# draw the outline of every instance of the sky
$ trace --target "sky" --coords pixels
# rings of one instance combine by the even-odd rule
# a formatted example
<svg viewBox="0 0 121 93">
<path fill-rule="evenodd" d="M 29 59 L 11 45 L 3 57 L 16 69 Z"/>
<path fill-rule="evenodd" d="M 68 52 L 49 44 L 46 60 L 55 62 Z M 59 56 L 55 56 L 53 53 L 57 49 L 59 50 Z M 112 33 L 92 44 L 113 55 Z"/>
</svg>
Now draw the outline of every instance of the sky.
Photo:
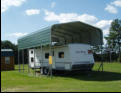
<svg viewBox="0 0 121 93">
<path fill-rule="evenodd" d="M 102 29 L 104 36 L 104 37 L 108 35 L 111 22 L 115 19 L 121 19 L 121 0 L 1 0 L 1 40 L 9 40 L 14 43 L 17 44 L 17 39 L 32 32 L 36 31 L 42 28 L 50 26 L 56 23 L 62 23 L 74 21 L 81 21 L 99 28 Z M 106 40 L 104 40 L 104 43 L 106 43 Z"/>
</svg>

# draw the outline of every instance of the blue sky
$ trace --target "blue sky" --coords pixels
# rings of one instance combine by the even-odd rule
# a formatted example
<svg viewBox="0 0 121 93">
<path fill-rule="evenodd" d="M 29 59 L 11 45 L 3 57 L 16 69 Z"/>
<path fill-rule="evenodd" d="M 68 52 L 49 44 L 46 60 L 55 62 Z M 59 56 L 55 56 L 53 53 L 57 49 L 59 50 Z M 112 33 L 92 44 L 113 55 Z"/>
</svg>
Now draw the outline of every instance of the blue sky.
<svg viewBox="0 0 121 93">
<path fill-rule="evenodd" d="M 102 29 L 103 31 L 104 36 L 108 35 L 110 25 L 113 19 L 117 19 L 115 18 L 121 19 L 121 0 L 1 0 L 1 6 L 2 4 L 1 11 L 1 20 L 2 18 L 1 25 L 2 26 L 1 33 L 1 39 L 4 40 L 9 40 L 13 42 L 13 43 L 17 43 L 17 39 L 20 37 L 45 27 L 49 26 L 56 23 L 61 23 L 73 21 L 81 21 L 92 25 L 98 27 Z"/>
</svg>

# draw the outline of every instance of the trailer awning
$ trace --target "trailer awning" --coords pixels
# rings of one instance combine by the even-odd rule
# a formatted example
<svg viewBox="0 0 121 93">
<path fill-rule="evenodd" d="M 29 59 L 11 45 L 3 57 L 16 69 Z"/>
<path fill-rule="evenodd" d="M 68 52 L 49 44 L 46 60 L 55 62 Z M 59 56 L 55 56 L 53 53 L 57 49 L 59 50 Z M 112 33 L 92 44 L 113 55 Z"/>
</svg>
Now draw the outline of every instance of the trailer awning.
<svg viewBox="0 0 121 93">
<path fill-rule="evenodd" d="M 103 43 L 103 35 L 101 30 L 100 29 L 90 25 L 80 22 L 76 21 L 78 22 L 72 22 L 60 24 L 56 24 L 50 27 L 43 29 L 40 30 L 36 32 L 29 34 L 28 35 L 23 37 L 19 39 L 18 40 L 18 48 L 20 49 L 24 49 L 28 48 L 37 47 L 41 45 L 47 45 L 53 43 L 51 42 L 56 42 L 60 44 L 78 43 L 80 43 L 89 44 L 93 46 L 100 45 L 104 44 Z"/>
</svg>

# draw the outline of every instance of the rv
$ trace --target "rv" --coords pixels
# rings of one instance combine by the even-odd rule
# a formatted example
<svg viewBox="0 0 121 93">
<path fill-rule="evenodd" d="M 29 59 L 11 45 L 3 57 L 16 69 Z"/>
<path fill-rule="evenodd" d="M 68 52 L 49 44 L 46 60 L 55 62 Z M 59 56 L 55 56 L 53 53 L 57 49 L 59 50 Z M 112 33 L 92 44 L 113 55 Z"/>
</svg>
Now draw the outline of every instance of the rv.
<svg viewBox="0 0 121 93">
<path fill-rule="evenodd" d="M 69 45 L 57 46 L 52 47 L 51 52 L 52 50 L 52 61 L 53 59 L 52 68 L 54 70 L 66 70 L 70 71 L 75 70 L 91 70 L 94 64 L 94 60 L 93 55 L 91 50 L 91 46 L 88 44 L 67 44 Z M 44 47 L 42 52 L 41 49 L 29 49 L 29 63 L 31 68 L 41 68 L 41 67 L 45 69 L 46 70 L 48 70 L 49 66 L 49 57 L 50 53 L 49 51 L 49 47 L 45 47 L 45 49 Z M 35 64 L 34 62 L 35 60 Z"/>
</svg>

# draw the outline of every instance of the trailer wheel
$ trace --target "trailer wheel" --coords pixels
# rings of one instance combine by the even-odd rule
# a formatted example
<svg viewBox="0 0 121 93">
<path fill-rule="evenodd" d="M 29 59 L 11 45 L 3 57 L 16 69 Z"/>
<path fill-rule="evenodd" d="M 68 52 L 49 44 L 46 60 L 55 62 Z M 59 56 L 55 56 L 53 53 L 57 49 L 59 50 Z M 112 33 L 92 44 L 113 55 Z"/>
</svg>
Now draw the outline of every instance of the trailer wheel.
<svg viewBox="0 0 121 93">
<path fill-rule="evenodd" d="M 48 69 L 47 68 L 43 68 L 43 74 L 46 75 L 48 74 Z"/>
<path fill-rule="evenodd" d="M 92 69 L 87 70 L 90 71 L 92 71 Z"/>
</svg>

